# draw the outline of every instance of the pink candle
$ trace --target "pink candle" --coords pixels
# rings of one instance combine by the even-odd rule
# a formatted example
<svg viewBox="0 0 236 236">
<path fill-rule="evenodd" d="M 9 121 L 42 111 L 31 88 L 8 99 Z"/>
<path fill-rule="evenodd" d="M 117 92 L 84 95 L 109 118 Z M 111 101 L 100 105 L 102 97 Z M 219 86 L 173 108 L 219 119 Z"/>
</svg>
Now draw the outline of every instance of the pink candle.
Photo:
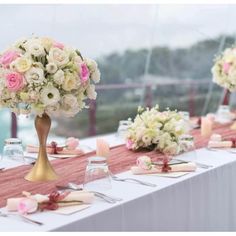
<svg viewBox="0 0 236 236">
<path fill-rule="evenodd" d="M 211 118 L 207 117 L 202 117 L 201 120 L 201 135 L 205 137 L 210 137 L 212 133 L 213 122 Z"/>
<path fill-rule="evenodd" d="M 98 138 L 96 141 L 97 146 L 96 155 L 99 156 L 108 158 L 110 151 L 109 145 L 104 139 Z"/>
</svg>

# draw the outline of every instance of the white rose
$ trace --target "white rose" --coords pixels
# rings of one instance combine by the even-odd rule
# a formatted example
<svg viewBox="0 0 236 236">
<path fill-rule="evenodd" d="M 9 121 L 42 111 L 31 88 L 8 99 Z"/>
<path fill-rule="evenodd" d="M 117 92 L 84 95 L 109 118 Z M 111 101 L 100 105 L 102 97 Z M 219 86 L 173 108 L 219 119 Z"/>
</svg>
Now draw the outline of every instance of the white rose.
<svg viewBox="0 0 236 236">
<path fill-rule="evenodd" d="M 56 84 L 61 85 L 63 84 L 65 78 L 64 73 L 61 69 L 59 70 L 53 75 L 54 81 Z"/>
<path fill-rule="evenodd" d="M 79 65 L 80 64 L 83 62 L 80 56 L 75 56 L 74 58 L 74 62 Z"/>
<path fill-rule="evenodd" d="M 95 85 L 92 85 L 88 86 L 88 88 L 86 90 L 87 95 L 89 99 L 91 99 L 95 100 L 97 96 L 97 94 L 95 90 Z"/>
<path fill-rule="evenodd" d="M 58 48 L 54 48 L 54 47 L 50 49 L 49 54 L 47 58 L 49 62 L 54 62 L 57 66 L 61 67 L 60 66 L 66 65 L 69 61 L 69 54 L 62 50 Z"/>
<path fill-rule="evenodd" d="M 58 116 L 60 113 L 60 107 L 59 103 L 57 103 L 53 105 L 47 106 L 45 110 L 47 114 L 55 116 Z"/>
<path fill-rule="evenodd" d="M 46 67 L 46 71 L 51 74 L 54 74 L 57 70 L 57 65 L 55 63 L 51 62 L 47 64 Z"/>
<path fill-rule="evenodd" d="M 62 105 L 61 110 L 63 115 L 67 117 L 72 117 L 76 115 L 80 110 L 80 109 L 77 99 L 74 95 L 70 94 L 66 94 L 68 95 L 64 95 L 62 99 Z"/>
<path fill-rule="evenodd" d="M 59 90 L 50 84 L 48 85 L 42 89 L 40 95 L 40 99 L 45 106 L 49 106 L 54 105 L 60 101 L 60 95 Z"/>
<path fill-rule="evenodd" d="M 93 60 L 89 58 L 85 58 L 85 61 L 91 72 L 95 72 L 93 71 L 97 70 L 97 65 L 96 61 Z"/>
<path fill-rule="evenodd" d="M 96 83 L 98 83 L 100 80 L 100 72 L 97 68 L 91 75 L 91 79 Z"/>
<path fill-rule="evenodd" d="M 41 83 L 43 82 L 45 78 L 44 75 L 44 71 L 40 68 L 33 67 L 25 73 L 25 76 L 26 80 L 29 84 L 34 83 L 36 84 Z"/>
<path fill-rule="evenodd" d="M 164 154 L 169 155 L 174 155 L 178 154 L 179 150 L 179 147 L 176 142 L 174 142 L 162 150 Z"/>
<path fill-rule="evenodd" d="M 43 56 L 45 55 L 45 51 L 43 46 L 42 45 L 40 41 L 35 39 L 36 40 L 29 40 L 27 43 L 27 51 L 32 55 L 37 57 L 39 56 Z"/>
</svg>

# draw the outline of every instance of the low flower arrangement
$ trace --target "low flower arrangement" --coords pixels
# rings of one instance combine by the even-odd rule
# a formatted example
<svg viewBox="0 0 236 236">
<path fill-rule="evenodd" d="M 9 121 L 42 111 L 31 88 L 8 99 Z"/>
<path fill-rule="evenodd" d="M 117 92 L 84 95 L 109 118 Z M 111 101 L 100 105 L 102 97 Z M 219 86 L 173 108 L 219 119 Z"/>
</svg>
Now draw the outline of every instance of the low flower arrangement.
<svg viewBox="0 0 236 236">
<path fill-rule="evenodd" d="M 134 150 L 147 149 L 151 150 L 155 150 L 162 153 L 166 155 L 172 156 L 178 154 L 181 150 L 180 146 L 180 142 L 181 136 L 187 132 L 184 123 L 185 122 L 182 115 L 176 111 L 172 111 L 168 109 L 164 112 L 159 111 L 159 107 L 158 105 L 150 109 L 148 108 L 146 109 L 139 107 L 137 115 L 134 120 L 129 127 L 126 138 L 126 145 L 128 149 Z"/>
<path fill-rule="evenodd" d="M 213 81 L 217 84 L 227 89 L 232 92 L 236 90 L 236 48 L 234 45 L 233 47 L 225 49 L 219 56 L 215 58 L 215 63 L 213 67 L 212 66 Z"/>
<path fill-rule="evenodd" d="M 97 64 L 94 60 L 83 57 L 79 51 L 67 46 L 52 39 L 44 37 L 30 37 L 32 38 L 23 39 L 16 42 L 0 55 L 0 106 L 9 108 L 17 114 L 26 114 L 33 113 L 40 116 L 44 113 L 51 115 L 62 115 L 68 117 L 73 117 L 81 110 L 86 107 L 85 99 L 96 99 L 95 84 L 99 82 L 100 78 L 100 73 L 98 69 Z"/>
</svg>

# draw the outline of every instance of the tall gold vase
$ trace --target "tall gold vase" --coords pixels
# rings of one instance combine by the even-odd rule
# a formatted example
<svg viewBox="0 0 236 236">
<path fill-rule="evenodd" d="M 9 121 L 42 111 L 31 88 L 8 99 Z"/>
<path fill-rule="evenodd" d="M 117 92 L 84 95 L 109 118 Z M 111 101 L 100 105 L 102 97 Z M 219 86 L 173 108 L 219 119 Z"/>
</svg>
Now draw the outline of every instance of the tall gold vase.
<svg viewBox="0 0 236 236">
<path fill-rule="evenodd" d="M 38 135 L 39 143 L 39 151 L 37 160 L 34 166 L 31 170 L 25 177 L 26 180 L 31 181 L 48 181 L 57 179 L 58 177 L 54 170 L 53 169 L 48 159 L 46 149 L 47 138 L 50 128 L 51 124 L 51 120 L 49 116 L 47 114 L 43 114 L 42 117 L 36 116 L 35 121 L 35 127 Z"/>
</svg>

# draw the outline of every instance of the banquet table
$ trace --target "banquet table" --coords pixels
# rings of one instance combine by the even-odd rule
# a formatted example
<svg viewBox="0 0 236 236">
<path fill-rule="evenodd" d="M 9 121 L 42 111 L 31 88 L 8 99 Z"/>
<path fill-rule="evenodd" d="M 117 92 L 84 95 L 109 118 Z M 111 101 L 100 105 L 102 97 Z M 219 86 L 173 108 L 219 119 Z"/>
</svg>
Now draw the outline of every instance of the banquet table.
<svg viewBox="0 0 236 236">
<path fill-rule="evenodd" d="M 56 214 L 51 211 L 37 213 L 30 216 L 33 219 L 41 221 L 44 225 L 38 226 L 8 217 L 0 217 L 0 231 L 236 231 L 236 188 L 235 184 L 236 174 L 236 154 L 227 150 L 222 150 L 214 151 L 203 147 L 196 150 L 196 155 L 192 152 L 179 155 L 178 158 L 187 161 L 191 160 L 214 166 L 207 169 L 201 168 L 197 168 L 196 172 L 192 172 L 177 178 L 160 177 L 155 175 L 139 175 L 134 177 L 138 179 L 156 184 L 156 187 L 151 187 L 130 183 L 112 181 L 112 189 L 108 191 L 103 192 L 121 198 L 124 200 L 114 204 L 110 204 L 98 199 L 88 208 L 70 215 L 62 215 Z M 101 136 L 112 145 L 117 145 L 123 143 L 113 134 Z M 87 139 L 81 141 L 82 144 L 95 148 L 95 137 Z M 122 177 L 129 177 L 132 175 L 130 171 L 126 171 L 116 175 Z M 0 211 L 4 212 L 6 211 L 3 207 Z M 0 173 L 0 182 L 1 180 L 1 171 Z"/>
</svg>

